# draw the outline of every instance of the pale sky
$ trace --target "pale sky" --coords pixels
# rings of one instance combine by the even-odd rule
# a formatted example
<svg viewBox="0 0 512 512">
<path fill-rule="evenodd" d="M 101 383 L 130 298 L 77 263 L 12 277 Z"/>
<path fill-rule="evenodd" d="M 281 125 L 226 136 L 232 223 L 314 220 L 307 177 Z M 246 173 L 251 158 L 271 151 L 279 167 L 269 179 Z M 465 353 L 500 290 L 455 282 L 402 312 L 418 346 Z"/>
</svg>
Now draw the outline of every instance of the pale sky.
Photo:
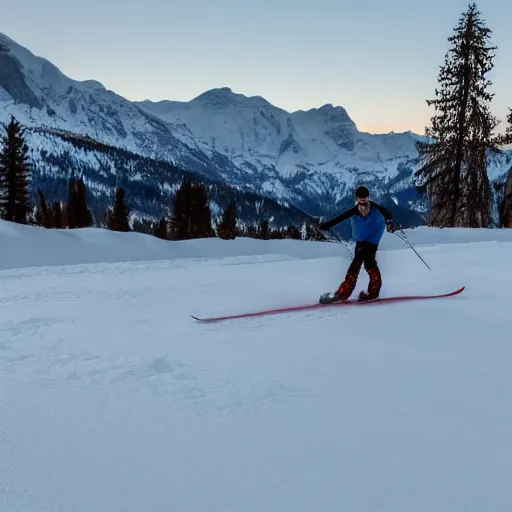
<svg viewBox="0 0 512 512">
<path fill-rule="evenodd" d="M 360 130 L 375 133 L 411 130 L 422 135 L 432 113 L 424 100 L 433 98 L 440 66 L 449 47 L 447 40 L 469 2 L 461 0 L 353 0 L 349 1 L 331 0 L 261 0 L 249 3 L 242 0 L 18 0 L 1 3 L 0 31 L 38 55 L 50 60 L 68 76 L 77 80 L 93 79 L 130 100 L 189 100 L 209 89 L 228 86 L 236 93 L 262 96 L 275 105 L 289 111 L 319 107 L 327 103 L 343 106 Z M 477 4 L 487 25 L 493 31 L 491 43 L 497 46 L 494 70 L 489 75 L 493 82 L 492 91 L 496 94 L 492 104 L 493 113 L 503 120 L 512 104 L 512 1 L 482 0 Z"/>
</svg>

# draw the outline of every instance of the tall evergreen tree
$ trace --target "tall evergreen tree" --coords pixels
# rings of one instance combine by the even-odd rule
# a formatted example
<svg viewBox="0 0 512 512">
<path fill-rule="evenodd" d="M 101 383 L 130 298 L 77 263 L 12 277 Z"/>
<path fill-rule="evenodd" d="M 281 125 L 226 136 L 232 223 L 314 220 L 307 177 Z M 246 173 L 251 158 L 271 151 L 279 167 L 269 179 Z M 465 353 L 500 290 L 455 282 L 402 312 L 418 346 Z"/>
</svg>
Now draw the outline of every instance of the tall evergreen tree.
<svg viewBox="0 0 512 512">
<path fill-rule="evenodd" d="M 93 218 L 91 210 L 87 207 L 87 193 L 85 184 L 82 177 L 79 179 L 72 175 L 69 182 L 68 193 L 68 201 L 66 207 L 66 216 L 68 228 L 73 229 L 78 228 L 91 227 L 93 224 Z"/>
<path fill-rule="evenodd" d="M 116 196 L 115 203 L 112 209 L 109 210 L 108 215 L 108 229 L 115 231 L 126 232 L 130 231 L 128 216 L 130 211 L 125 202 L 125 191 L 122 187 L 118 187 L 116 191 Z"/>
<path fill-rule="evenodd" d="M 500 221 L 501 227 L 512 228 L 512 166 L 508 173 L 507 179 L 504 185 L 503 200 L 500 209 Z M 507 145 L 512 144 L 512 109 L 509 109 L 509 113 L 507 117 L 507 127 L 503 138 L 502 143 Z"/>
<path fill-rule="evenodd" d="M 236 205 L 235 201 L 231 201 L 225 208 L 220 222 L 218 226 L 218 237 L 225 239 L 235 239 L 237 235 L 237 224 Z"/>
<path fill-rule="evenodd" d="M 170 234 L 170 238 L 173 240 L 182 240 L 190 238 L 190 216 L 188 210 L 188 206 L 191 202 L 191 191 L 192 185 L 189 180 L 183 180 L 175 195 L 171 219 Z"/>
<path fill-rule="evenodd" d="M 507 126 L 503 143 L 508 144 L 512 144 L 512 108 L 509 108 L 509 113 L 507 117 Z"/>
<path fill-rule="evenodd" d="M 77 227 L 76 216 L 76 200 L 77 202 L 76 194 L 76 179 L 73 170 L 68 183 L 68 195 L 67 202 L 65 206 L 65 213 L 67 224 L 68 229 L 74 229 Z"/>
<path fill-rule="evenodd" d="M 216 235 L 212 225 L 212 217 L 208 199 L 207 187 L 200 183 L 196 183 L 193 187 L 191 214 L 193 220 L 192 225 L 193 228 L 192 233 L 192 238 L 198 238 L 215 237 Z"/>
<path fill-rule="evenodd" d="M 93 216 L 91 211 L 88 207 L 87 198 L 87 192 L 85 184 L 82 176 L 77 182 L 77 191 L 76 196 L 77 200 L 76 205 L 77 223 L 77 227 L 81 228 L 84 227 L 89 227 L 93 226 Z"/>
<path fill-rule="evenodd" d="M 52 206 L 51 211 L 52 222 L 53 228 L 58 229 L 63 229 L 67 223 L 65 221 L 61 203 L 60 201 L 55 201 Z"/>
<path fill-rule="evenodd" d="M 28 152 L 28 147 L 25 141 L 24 135 L 24 130 L 19 122 L 12 116 L 9 125 L 2 123 L 6 133 L 0 139 L 3 145 L 0 154 L 0 216 L 6 220 L 24 224 L 27 223 L 30 209 L 29 192 L 29 187 L 30 173 L 32 166 L 29 161 Z"/>
<path fill-rule="evenodd" d="M 52 222 L 52 218 L 50 209 L 48 208 L 44 194 L 40 188 L 38 188 L 39 206 L 36 212 L 36 224 L 43 227 L 47 228 L 51 228 L 53 224 Z"/>
<path fill-rule="evenodd" d="M 212 226 L 211 211 L 208 202 L 208 197 L 206 188 L 203 184 L 193 183 L 185 179 L 176 193 L 171 221 L 171 239 L 176 240 L 181 240 L 195 238 L 214 237 L 215 233 Z"/>
<path fill-rule="evenodd" d="M 489 221 L 489 182 L 487 174 L 486 155 L 488 149 L 498 150 L 493 132 L 498 123 L 497 119 L 490 114 L 489 104 L 494 95 L 487 90 L 491 83 L 485 76 L 493 68 L 494 48 L 488 44 L 491 31 L 481 19 L 476 3 L 472 3 L 461 17 L 453 35 L 447 39 L 451 45 L 439 74 L 440 89 L 436 89 L 436 100 L 427 100 L 427 104 L 435 107 L 436 113 L 431 119 L 431 127 L 426 129 L 426 135 L 432 139 L 428 142 L 417 142 L 421 166 L 416 173 L 421 187 L 425 188 L 431 203 L 430 225 L 447 226 L 487 226 Z"/>
</svg>

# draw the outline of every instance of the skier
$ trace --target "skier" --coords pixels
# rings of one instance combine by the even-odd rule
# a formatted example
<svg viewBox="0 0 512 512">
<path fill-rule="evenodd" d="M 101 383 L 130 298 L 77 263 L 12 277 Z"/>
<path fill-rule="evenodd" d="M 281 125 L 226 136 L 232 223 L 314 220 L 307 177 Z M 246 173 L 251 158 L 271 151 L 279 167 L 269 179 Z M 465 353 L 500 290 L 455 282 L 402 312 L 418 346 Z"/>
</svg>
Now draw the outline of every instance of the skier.
<svg viewBox="0 0 512 512">
<path fill-rule="evenodd" d="M 393 225 L 391 212 L 386 208 L 371 201 L 368 187 L 360 186 L 355 190 L 356 205 L 338 216 L 326 222 L 320 223 L 319 228 L 323 230 L 327 230 L 344 220 L 354 217 L 357 233 L 357 238 L 354 258 L 349 267 L 344 280 L 332 298 L 327 294 L 321 297 L 320 302 L 326 303 L 336 301 L 344 301 L 348 299 L 355 288 L 361 267 L 364 263 L 365 270 L 369 273 L 370 280 L 367 292 L 361 291 L 359 301 L 378 299 L 382 283 L 381 273 L 376 261 L 376 252 L 385 228 L 389 232 L 395 232 L 400 227 Z"/>
</svg>

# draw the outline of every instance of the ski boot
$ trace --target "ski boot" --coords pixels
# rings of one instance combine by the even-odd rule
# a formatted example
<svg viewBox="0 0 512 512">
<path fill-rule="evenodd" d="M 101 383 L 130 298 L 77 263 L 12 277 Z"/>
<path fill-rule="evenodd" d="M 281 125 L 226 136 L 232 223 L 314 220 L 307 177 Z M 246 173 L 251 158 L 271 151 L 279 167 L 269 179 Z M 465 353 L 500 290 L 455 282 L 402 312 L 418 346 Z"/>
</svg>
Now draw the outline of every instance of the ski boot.
<svg viewBox="0 0 512 512">
<path fill-rule="evenodd" d="M 333 294 L 329 293 L 322 294 L 319 300 L 320 305 L 321 304 L 331 304 L 344 302 L 348 300 L 348 297 L 344 297 L 340 295 L 337 292 Z"/>
<path fill-rule="evenodd" d="M 320 298 L 320 304 L 329 304 L 345 302 L 349 299 L 355 287 L 358 275 L 358 273 L 350 272 L 350 270 L 347 274 L 343 283 L 341 283 L 339 287 L 333 295 L 329 293 L 323 294 Z"/>
<path fill-rule="evenodd" d="M 369 294 L 371 293 L 365 291 L 361 291 L 358 297 L 357 301 L 360 302 L 365 302 L 375 300 L 379 299 L 378 298 L 378 294 L 376 297 L 375 294 Z"/>
</svg>

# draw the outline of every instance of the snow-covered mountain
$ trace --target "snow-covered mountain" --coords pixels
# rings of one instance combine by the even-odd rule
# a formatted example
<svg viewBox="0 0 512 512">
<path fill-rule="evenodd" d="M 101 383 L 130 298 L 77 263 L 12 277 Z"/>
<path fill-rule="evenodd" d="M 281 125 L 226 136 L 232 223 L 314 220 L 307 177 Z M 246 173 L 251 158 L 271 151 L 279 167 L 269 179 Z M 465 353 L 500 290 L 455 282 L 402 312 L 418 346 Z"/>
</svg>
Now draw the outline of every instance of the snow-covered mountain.
<svg viewBox="0 0 512 512">
<path fill-rule="evenodd" d="M 53 128 L 91 137 L 99 142 L 129 150 L 147 157 L 165 161 L 214 176 L 227 171 L 234 171 L 225 159 L 220 159 L 222 165 L 204 154 L 186 146 L 175 137 L 167 124 L 143 111 L 130 101 L 105 88 L 102 84 L 93 80 L 77 81 L 70 79 L 46 59 L 34 56 L 31 52 L 0 33 L 0 121 L 6 121 L 13 115 L 26 126 Z"/>
<path fill-rule="evenodd" d="M 277 226 L 301 225 L 310 220 L 304 213 L 294 207 L 264 196 L 253 193 L 249 188 L 235 187 L 192 171 L 184 170 L 167 162 L 152 159 L 124 149 L 100 143 L 94 140 L 68 132 L 48 129 L 30 128 L 25 132 L 30 157 L 35 167 L 33 190 L 40 188 L 49 200 L 66 202 L 68 195 L 68 183 L 70 172 L 82 175 L 87 188 L 89 202 L 97 223 L 103 219 L 107 208 L 113 204 L 117 185 L 121 185 L 126 191 L 126 199 L 133 220 L 158 220 L 163 215 L 170 219 L 173 198 L 183 178 L 202 182 L 207 188 L 214 223 L 219 220 L 223 210 L 232 200 L 236 201 L 239 219 L 245 224 L 257 224 L 269 218 Z"/>
<path fill-rule="evenodd" d="M 344 108 L 328 104 L 315 109 L 290 113 L 271 104 L 261 96 L 251 97 L 235 93 L 227 87 L 207 91 L 189 102 L 168 101 L 152 102 L 147 100 L 137 103 L 141 109 L 167 123 L 178 138 L 188 145 L 204 151 L 215 150 L 225 155 L 251 179 L 257 181 L 260 189 L 312 210 L 319 206 L 323 211 L 349 206 L 354 188 L 361 183 L 369 185 L 376 198 L 392 207 L 397 205 L 420 212 L 426 211 L 425 201 L 417 193 L 411 179 L 413 162 L 417 155 L 415 142 L 421 137 L 411 132 L 376 135 L 359 131 Z M 422 222 L 420 217 L 408 215 L 413 224 Z"/>
<path fill-rule="evenodd" d="M 374 135 L 360 132 L 344 108 L 330 104 L 306 111 L 289 112 L 274 106 L 262 97 L 247 97 L 233 92 L 230 88 L 225 87 L 208 91 L 189 102 L 166 101 L 156 102 L 145 101 L 137 103 L 143 110 L 156 116 L 168 123 L 179 138 L 190 145 L 206 146 L 225 154 L 239 167 L 247 169 L 276 168 L 282 177 L 291 177 L 302 171 L 318 171 L 341 175 L 350 186 L 367 172 L 378 178 L 392 178 L 396 175 L 398 163 L 414 158 L 417 154 L 414 143 L 420 137 L 410 132 L 400 134 Z"/>
<path fill-rule="evenodd" d="M 417 155 L 415 143 L 420 136 L 410 132 L 378 135 L 360 132 L 344 108 L 328 104 L 316 109 L 288 113 L 260 97 L 248 97 L 224 87 L 208 91 L 190 101 L 131 102 L 93 80 L 77 81 L 66 76 L 50 62 L 36 55 L 0 33 L 0 121 L 7 121 L 12 114 L 25 125 L 45 134 L 46 141 L 51 140 L 57 130 L 88 137 L 99 143 L 151 159 L 154 169 L 140 182 L 143 187 L 162 188 L 164 179 L 158 172 L 161 161 L 187 171 L 198 173 L 210 180 L 277 201 L 284 208 L 291 204 L 314 214 L 332 215 L 353 204 L 353 189 L 361 183 L 371 187 L 374 198 L 393 209 L 398 219 L 406 225 L 420 225 L 428 208 L 427 200 L 415 190 L 412 176 Z M 43 147 L 34 158 L 44 161 L 62 161 L 62 144 L 55 142 Z M 87 170 L 89 165 L 81 153 L 68 148 L 73 165 Z M 500 157 L 496 164 L 496 175 L 505 176 L 505 165 Z M 115 174 L 116 161 L 111 159 L 102 172 Z M 69 172 L 62 166 L 60 172 Z"/>
<path fill-rule="evenodd" d="M 307 218 L 291 206 L 261 193 L 257 184 L 246 181 L 242 172 L 223 155 L 214 151 L 204 152 L 181 142 L 166 123 L 94 81 L 76 81 L 67 77 L 50 62 L 33 54 L 4 35 L 0 33 L 0 121 L 7 122 L 13 114 L 27 129 L 27 140 L 37 172 L 34 183 L 50 195 L 49 200 L 63 200 L 66 196 L 66 182 L 72 171 L 83 174 L 91 195 L 93 210 L 100 211 L 112 201 L 115 185 L 121 183 L 130 191 L 128 198 L 138 215 L 154 218 L 169 210 L 170 200 L 182 176 L 198 177 L 210 187 L 214 212 L 234 196 L 245 220 L 252 222 L 271 217 L 280 225 Z M 225 176 L 229 177 L 230 187 Z"/>
</svg>

